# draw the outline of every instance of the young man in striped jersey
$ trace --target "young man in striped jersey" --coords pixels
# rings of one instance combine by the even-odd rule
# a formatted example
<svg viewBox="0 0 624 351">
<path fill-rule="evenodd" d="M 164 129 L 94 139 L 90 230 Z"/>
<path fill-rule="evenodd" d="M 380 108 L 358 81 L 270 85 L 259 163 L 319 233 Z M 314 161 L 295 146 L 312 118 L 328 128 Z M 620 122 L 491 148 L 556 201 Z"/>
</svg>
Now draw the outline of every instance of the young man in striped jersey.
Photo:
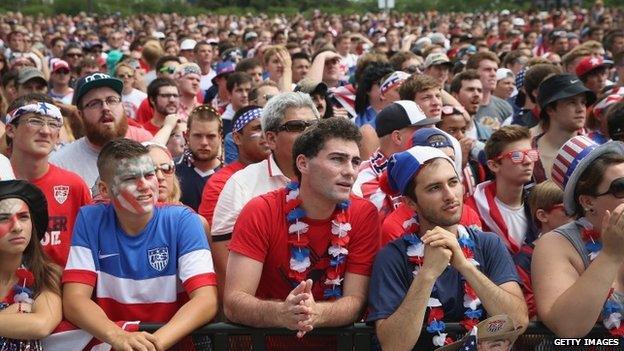
<svg viewBox="0 0 624 351">
<path fill-rule="evenodd" d="M 217 288 L 211 255 L 202 225 L 195 213 L 187 207 L 172 205 L 156 205 L 158 187 L 154 167 L 146 148 L 139 143 L 128 139 L 116 139 L 105 145 L 98 158 L 99 181 L 97 186 L 104 197 L 111 199 L 111 203 L 82 207 L 77 218 L 68 261 L 63 277 L 65 318 L 117 350 L 166 350 L 177 344 L 180 349 L 189 349 L 184 338 L 194 330 L 210 321 L 217 312 Z M 154 333 L 124 331 L 115 321 L 136 321 L 165 324 Z"/>
</svg>

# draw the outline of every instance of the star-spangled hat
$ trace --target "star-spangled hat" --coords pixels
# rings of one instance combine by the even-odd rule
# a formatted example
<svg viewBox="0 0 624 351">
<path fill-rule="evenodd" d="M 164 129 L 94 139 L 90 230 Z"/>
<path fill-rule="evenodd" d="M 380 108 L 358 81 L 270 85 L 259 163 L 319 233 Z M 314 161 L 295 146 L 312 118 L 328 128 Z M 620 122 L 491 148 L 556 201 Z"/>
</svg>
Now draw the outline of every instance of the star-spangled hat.
<svg viewBox="0 0 624 351">
<path fill-rule="evenodd" d="M 256 119 L 257 119 L 261 118 L 262 110 L 262 108 L 255 108 L 245 112 L 239 117 L 238 117 L 234 123 L 233 128 L 233 132 L 237 132 L 243 129 L 247 124 Z"/>
<path fill-rule="evenodd" d="M 393 189 L 398 191 L 404 196 L 407 186 L 412 178 L 417 174 L 424 164 L 431 160 L 438 158 L 442 158 L 448 161 L 455 168 L 453 161 L 443 152 L 439 149 L 427 146 L 415 146 L 405 151 L 393 154 L 388 162 L 387 171 L 388 179 L 388 183 Z"/>
<path fill-rule="evenodd" d="M 568 215 L 573 215 L 578 211 L 574 197 L 575 190 L 578 180 L 583 173 L 594 160 L 603 154 L 612 152 L 622 154 L 624 153 L 624 144 L 618 141 L 611 141 L 601 145 L 598 144 L 586 136 L 575 136 L 566 142 L 559 150 L 554 160 L 552 169 L 551 178 L 560 188 L 564 190 L 564 204 L 565 210 Z"/>
<path fill-rule="evenodd" d="M 438 349 L 435 351 L 453 351 L 466 350 L 466 346 L 470 350 L 478 350 L 478 342 L 497 340 L 509 340 L 512 345 L 523 331 L 523 327 L 516 325 L 510 317 L 506 315 L 497 315 L 483 320 L 475 326 L 476 333 L 474 329 L 471 333 L 466 334 L 462 339 Z"/>
<path fill-rule="evenodd" d="M 384 94 L 391 89 L 399 86 L 407 79 L 412 75 L 402 71 L 394 71 L 389 77 L 384 80 L 380 86 L 380 90 L 381 94 Z"/>
</svg>

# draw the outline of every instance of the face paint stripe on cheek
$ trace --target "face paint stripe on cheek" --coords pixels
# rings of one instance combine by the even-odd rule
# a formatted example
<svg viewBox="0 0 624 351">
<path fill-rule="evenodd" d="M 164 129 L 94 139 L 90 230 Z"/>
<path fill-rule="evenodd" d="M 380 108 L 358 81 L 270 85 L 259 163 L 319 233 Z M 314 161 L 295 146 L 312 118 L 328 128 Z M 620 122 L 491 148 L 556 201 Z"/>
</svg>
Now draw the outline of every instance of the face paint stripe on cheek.
<svg viewBox="0 0 624 351">
<path fill-rule="evenodd" d="M 123 207 L 130 211 L 134 213 L 141 214 L 148 212 L 144 207 L 139 204 L 136 198 L 136 197 L 131 194 L 126 192 L 122 192 L 118 197 L 119 200 Z"/>
</svg>

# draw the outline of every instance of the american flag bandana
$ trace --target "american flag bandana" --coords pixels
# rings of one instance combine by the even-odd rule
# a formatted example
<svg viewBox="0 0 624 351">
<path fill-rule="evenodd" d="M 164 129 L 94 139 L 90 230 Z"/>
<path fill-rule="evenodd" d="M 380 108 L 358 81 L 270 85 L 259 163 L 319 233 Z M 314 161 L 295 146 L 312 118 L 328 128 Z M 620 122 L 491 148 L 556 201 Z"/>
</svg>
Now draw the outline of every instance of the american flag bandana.
<svg viewBox="0 0 624 351">
<path fill-rule="evenodd" d="M 390 75 L 387 79 L 383 81 L 380 87 L 380 90 L 381 94 L 385 94 L 388 91 L 396 86 L 398 86 L 404 81 L 410 77 L 410 74 L 407 73 L 402 71 L 396 71 Z"/>
<path fill-rule="evenodd" d="M 262 109 L 260 108 L 256 108 L 248 111 L 243 114 L 238 118 L 234 124 L 233 129 L 233 131 L 238 132 L 244 128 L 247 124 L 256 119 L 260 118 L 262 113 Z"/>
<path fill-rule="evenodd" d="M 63 119 L 60 109 L 54 105 L 44 102 L 37 102 L 39 103 L 30 104 L 22 106 L 11 112 L 7 117 L 6 123 L 9 124 L 14 120 L 25 114 L 29 113 L 33 113 L 54 118 L 55 119 L 62 123 Z"/>
</svg>

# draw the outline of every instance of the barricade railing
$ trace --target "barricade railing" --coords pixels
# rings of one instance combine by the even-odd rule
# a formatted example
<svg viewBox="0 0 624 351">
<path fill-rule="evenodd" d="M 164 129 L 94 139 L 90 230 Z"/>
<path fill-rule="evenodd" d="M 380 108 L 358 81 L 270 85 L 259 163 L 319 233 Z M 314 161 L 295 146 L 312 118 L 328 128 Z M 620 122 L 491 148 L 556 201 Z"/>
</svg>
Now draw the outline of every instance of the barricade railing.
<svg viewBox="0 0 624 351">
<path fill-rule="evenodd" d="M 223 322 L 209 324 L 194 331 L 193 335 L 197 351 L 210 350 L 226 351 L 231 349 L 242 350 L 266 351 L 266 336 L 279 335 L 295 335 L 294 331 L 283 328 L 255 328 Z M 374 328 L 363 323 L 357 323 L 351 326 L 336 328 L 319 328 L 313 330 L 306 335 L 313 336 L 337 336 L 337 351 L 368 351 L 377 349 L 373 340 Z M 623 346 L 615 347 L 608 347 L 588 348 L 583 341 L 577 348 L 570 345 L 565 347 L 553 343 L 555 336 L 545 325 L 539 322 L 531 322 L 523 335 L 518 338 L 513 350 L 519 351 L 578 350 L 623 350 Z M 584 339 L 599 339 L 610 338 L 608 331 L 601 325 L 596 325 Z M 447 323 L 446 327 L 449 334 L 458 338 L 462 336 L 463 328 L 457 323 Z M 160 328 L 161 324 L 154 324 L 142 323 L 139 330 L 152 332 Z M 231 338 L 236 338 L 237 342 L 232 342 Z M 234 343 L 238 347 L 231 347 Z"/>
</svg>

